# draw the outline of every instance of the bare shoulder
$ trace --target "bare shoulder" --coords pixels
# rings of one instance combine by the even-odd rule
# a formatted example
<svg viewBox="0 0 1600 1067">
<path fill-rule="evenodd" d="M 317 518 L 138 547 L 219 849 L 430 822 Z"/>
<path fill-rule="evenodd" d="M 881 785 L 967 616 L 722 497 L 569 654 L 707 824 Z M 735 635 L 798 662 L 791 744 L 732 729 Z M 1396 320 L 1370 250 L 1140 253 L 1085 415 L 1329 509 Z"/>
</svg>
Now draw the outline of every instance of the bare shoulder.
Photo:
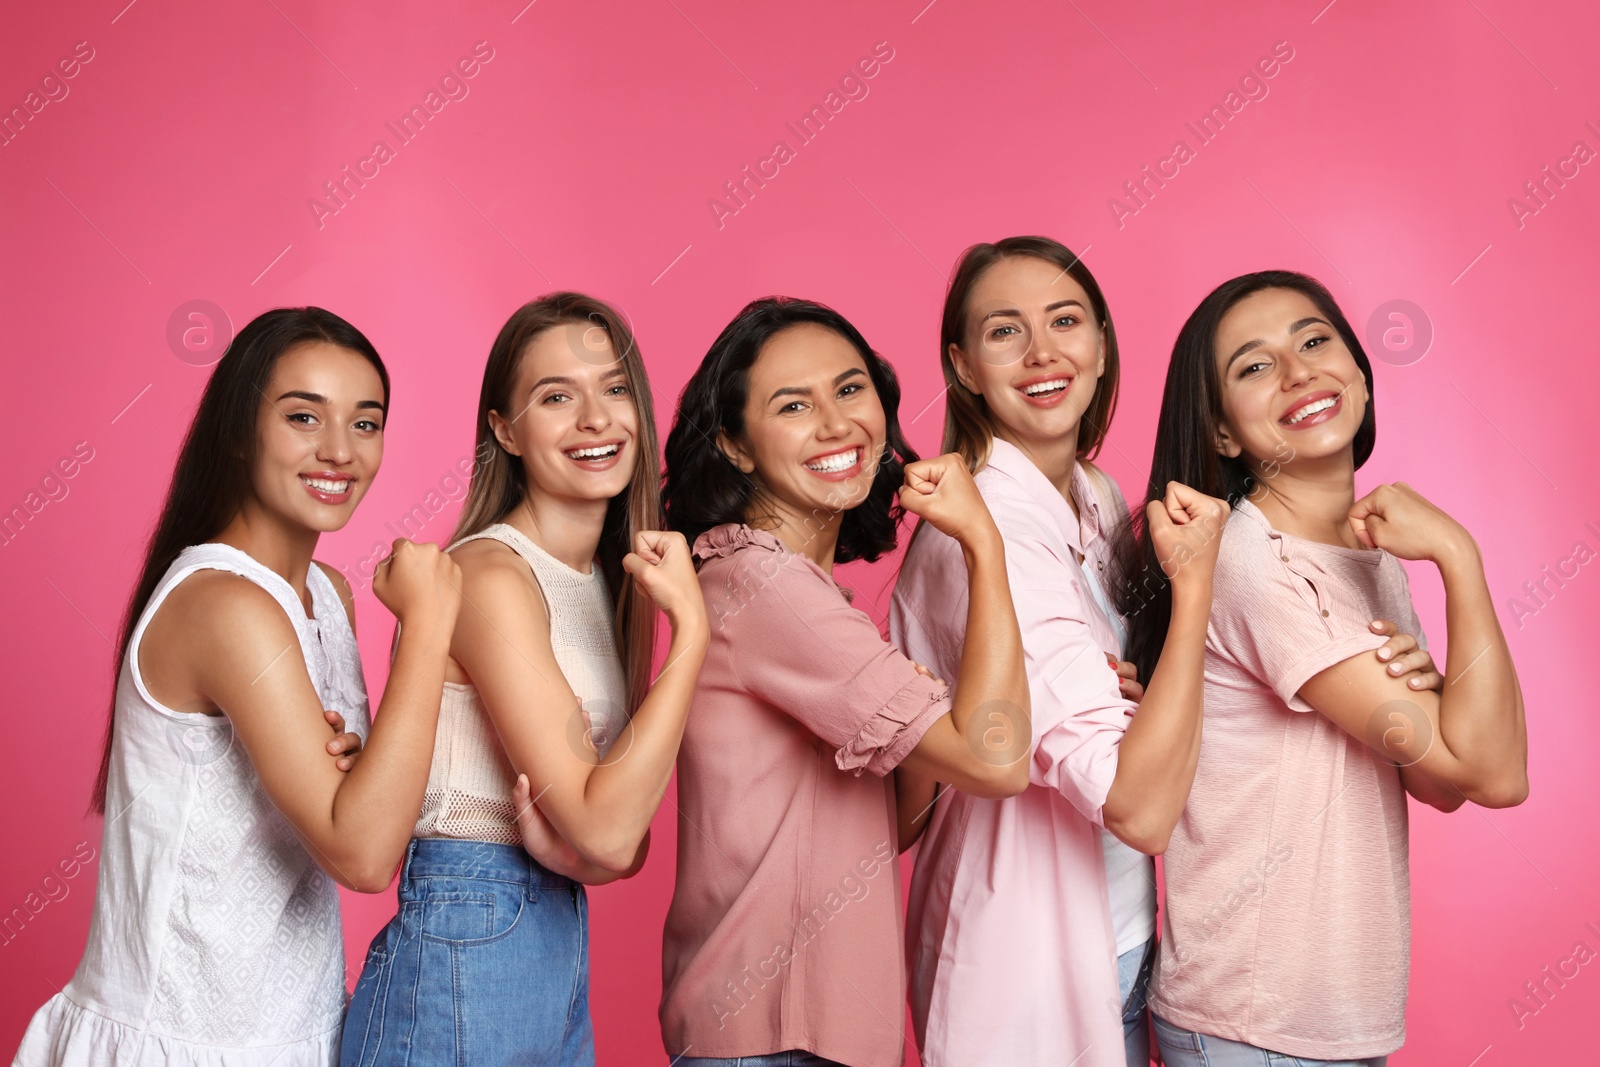
<svg viewBox="0 0 1600 1067">
<path fill-rule="evenodd" d="M 339 597 L 353 633 L 356 624 L 353 592 L 346 578 L 337 570 L 328 564 L 313 560 L 315 564 L 330 581 Z"/>
<path fill-rule="evenodd" d="M 481 538 L 453 548 L 449 554 L 461 570 L 462 592 L 466 607 L 458 621 L 458 633 L 462 622 L 473 616 L 497 617 L 535 615 L 541 625 L 548 626 L 548 617 L 542 591 L 528 563 L 512 547 L 492 538 Z"/>
<path fill-rule="evenodd" d="M 140 671 L 153 697 L 177 711 L 213 711 L 216 705 L 200 694 L 209 688 L 204 681 L 220 672 L 257 670 L 274 656 L 299 643 L 293 623 L 273 595 L 253 581 L 225 570 L 204 569 L 187 577 L 170 591 L 148 622 L 138 649 Z"/>
</svg>

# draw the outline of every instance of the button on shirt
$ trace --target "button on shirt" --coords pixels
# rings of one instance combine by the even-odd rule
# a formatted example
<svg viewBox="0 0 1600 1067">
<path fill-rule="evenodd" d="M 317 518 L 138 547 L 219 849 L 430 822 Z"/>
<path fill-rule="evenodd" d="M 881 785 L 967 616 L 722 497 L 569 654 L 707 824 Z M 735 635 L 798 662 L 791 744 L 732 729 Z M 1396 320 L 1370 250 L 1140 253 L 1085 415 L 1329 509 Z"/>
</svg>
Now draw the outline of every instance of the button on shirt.
<svg viewBox="0 0 1600 1067">
<path fill-rule="evenodd" d="M 930 1067 L 1013 1067 L 1018 1064 L 1073 1064 L 1077 1067 L 1123 1067 L 1125 1060 L 1113 930 L 1102 846 L 1102 806 L 1116 772 L 1119 745 L 1135 706 L 1120 694 L 1118 678 L 1105 657 L 1122 652 L 1115 627 L 1096 601 L 1078 557 L 1100 562 L 1106 558 L 1098 495 L 1081 463 L 1075 470 L 1072 490 L 1085 516 L 1081 522 L 1055 487 L 1019 449 L 997 438 L 976 483 L 1004 539 L 1011 593 L 1023 639 L 1034 735 L 1029 788 L 1017 797 L 989 801 L 946 789 L 919 847 L 907 913 L 912 1012 L 924 1061 Z M 911 658 L 950 679 L 959 669 L 968 599 L 964 561 L 957 543 L 930 527 L 919 530 L 908 551 L 891 606 L 891 634 Z"/>
</svg>

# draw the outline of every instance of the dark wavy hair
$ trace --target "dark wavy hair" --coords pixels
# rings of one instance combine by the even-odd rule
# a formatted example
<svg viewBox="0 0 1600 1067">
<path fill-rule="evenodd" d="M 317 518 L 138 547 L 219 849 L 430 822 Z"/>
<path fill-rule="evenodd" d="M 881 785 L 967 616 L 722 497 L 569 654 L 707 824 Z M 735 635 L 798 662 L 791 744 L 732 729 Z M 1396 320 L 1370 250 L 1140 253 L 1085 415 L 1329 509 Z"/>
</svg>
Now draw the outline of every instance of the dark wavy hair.
<svg viewBox="0 0 1600 1067">
<path fill-rule="evenodd" d="M 724 523 L 743 522 L 760 484 L 736 467 L 715 443 L 719 432 L 736 441 L 744 436 L 749 371 L 768 342 L 781 331 L 807 323 L 823 326 L 850 342 L 862 358 L 886 415 L 885 449 L 866 499 L 843 514 L 835 558 L 837 562 L 872 561 L 894 549 L 903 512 L 895 496 L 903 481 L 904 465 L 919 459 L 904 437 L 898 418 L 900 387 L 892 366 L 871 347 L 855 327 L 834 309 L 809 301 L 773 295 L 750 302 L 721 332 L 682 392 L 665 450 L 666 468 L 662 497 L 669 528 L 683 533 L 691 545 L 702 532 Z"/>
<path fill-rule="evenodd" d="M 348 321 L 319 307 L 276 308 L 254 318 L 234 337 L 210 376 L 182 445 L 161 512 L 148 544 L 139 579 L 122 618 L 116 659 L 113 665 L 113 693 L 90 810 L 103 814 L 111 762 L 116 701 L 115 688 L 134 628 L 172 562 L 187 548 L 216 538 L 233 519 L 253 491 L 261 403 L 277 362 L 289 351 L 306 343 L 325 342 L 361 355 L 375 368 L 382 383 L 385 418 L 390 404 L 390 379 L 382 361 L 371 342 Z"/>
<path fill-rule="evenodd" d="M 1167 483 L 1174 480 L 1213 497 L 1225 498 L 1232 507 L 1257 490 L 1259 484 L 1244 457 L 1226 457 L 1217 451 L 1222 414 L 1215 346 L 1217 332 L 1225 315 L 1244 298 L 1267 289 L 1291 290 L 1307 297 L 1338 334 L 1363 374 L 1368 394 L 1363 420 L 1353 440 L 1353 464 L 1359 469 L 1372 454 L 1376 435 L 1372 368 L 1359 339 L 1326 286 L 1305 274 L 1273 269 L 1240 276 L 1223 283 L 1206 296 L 1180 329 L 1169 363 L 1145 503 L 1163 497 Z M 1143 508 L 1136 508 L 1117 543 L 1114 589 L 1117 610 L 1128 619 L 1128 657 L 1146 680 L 1150 677 L 1165 640 L 1171 613 L 1171 586 L 1145 529 Z"/>
</svg>

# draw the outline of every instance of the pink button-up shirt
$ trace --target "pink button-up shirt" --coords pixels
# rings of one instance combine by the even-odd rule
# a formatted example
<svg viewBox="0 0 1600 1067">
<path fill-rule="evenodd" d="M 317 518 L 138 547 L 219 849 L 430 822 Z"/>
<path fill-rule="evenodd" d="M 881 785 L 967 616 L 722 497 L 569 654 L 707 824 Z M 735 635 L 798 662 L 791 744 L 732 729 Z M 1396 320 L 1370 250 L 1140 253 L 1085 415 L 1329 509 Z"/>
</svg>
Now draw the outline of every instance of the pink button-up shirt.
<svg viewBox="0 0 1600 1067">
<path fill-rule="evenodd" d="M 1123 697 L 1105 654 L 1121 654 L 1115 630 L 1089 591 L 1078 553 L 1096 568 L 1108 559 L 1098 495 L 1081 463 L 1074 472 L 1073 494 L 1082 504 L 1083 520 L 1020 449 L 996 438 L 989 462 L 975 479 L 1004 539 L 1010 587 L 1023 639 L 1034 735 L 1029 789 L 1003 801 L 980 799 L 945 789 L 920 844 L 911 888 L 907 932 L 912 1012 L 923 1060 L 930 1067 L 1013 1067 L 1024 1064 L 1125 1067 L 1116 957 L 1101 838 L 1102 806 L 1117 769 L 1118 748 L 1135 705 Z M 910 658 L 953 680 L 959 667 L 968 598 L 962 553 L 954 540 L 928 528 L 919 531 L 908 550 L 891 604 L 891 635 Z"/>
<path fill-rule="evenodd" d="M 766 532 L 731 523 L 701 534 L 693 547 L 713 632 L 678 757 L 679 822 L 677 879 L 664 933 L 661 1020 L 668 1055 L 729 1058 L 801 1050 L 855 1067 L 898 1067 L 903 1062 L 905 986 L 894 790 L 887 776 L 951 705 L 946 686 L 918 673 L 825 571 Z"/>
</svg>

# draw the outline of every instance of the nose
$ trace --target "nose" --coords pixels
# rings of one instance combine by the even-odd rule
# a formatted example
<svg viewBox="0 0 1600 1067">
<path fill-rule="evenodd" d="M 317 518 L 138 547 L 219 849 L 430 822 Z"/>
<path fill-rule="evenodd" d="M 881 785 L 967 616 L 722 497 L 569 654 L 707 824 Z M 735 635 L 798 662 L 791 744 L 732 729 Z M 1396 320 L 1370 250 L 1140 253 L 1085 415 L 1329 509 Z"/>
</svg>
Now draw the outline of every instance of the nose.
<svg viewBox="0 0 1600 1067">
<path fill-rule="evenodd" d="M 1298 387 L 1315 379 L 1316 375 L 1314 368 L 1295 351 L 1290 350 L 1284 354 L 1280 362 L 1283 386 L 1286 390 Z"/>
<path fill-rule="evenodd" d="M 851 422 L 841 405 L 835 400 L 827 400 L 818 405 L 817 436 L 819 440 L 832 440 L 846 436 L 850 432 Z"/>
<path fill-rule="evenodd" d="M 1048 320 L 1031 323 L 1028 347 L 1024 359 L 1024 365 L 1032 367 L 1049 365 L 1062 355 L 1061 338 L 1053 331 L 1049 329 Z"/>
<path fill-rule="evenodd" d="M 337 466 L 348 464 L 354 459 L 354 445 L 351 428 L 334 421 L 329 421 L 317 438 L 317 453 L 319 460 Z"/>
<path fill-rule="evenodd" d="M 580 401 L 580 406 L 577 416 L 577 427 L 584 432 L 598 433 L 608 428 L 612 420 L 606 409 L 603 398 L 587 390 Z"/>
</svg>

